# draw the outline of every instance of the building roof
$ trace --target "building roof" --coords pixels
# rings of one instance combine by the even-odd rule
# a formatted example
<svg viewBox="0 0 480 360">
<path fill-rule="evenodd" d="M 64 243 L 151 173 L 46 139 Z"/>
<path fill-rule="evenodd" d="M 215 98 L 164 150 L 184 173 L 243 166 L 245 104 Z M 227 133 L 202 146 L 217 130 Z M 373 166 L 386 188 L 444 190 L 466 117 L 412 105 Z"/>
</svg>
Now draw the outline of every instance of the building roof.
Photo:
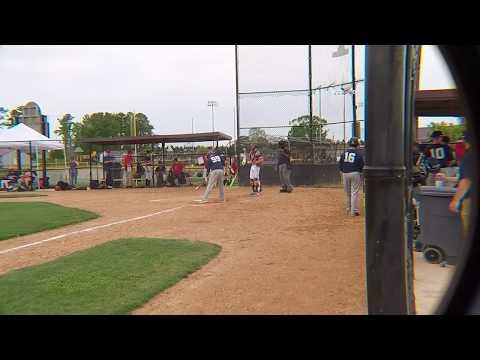
<svg viewBox="0 0 480 360">
<path fill-rule="evenodd" d="M 464 116 L 464 107 L 459 97 L 456 89 L 443 89 L 441 90 L 422 90 L 416 92 L 415 109 L 415 116 Z"/>
<path fill-rule="evenodd" d="M 115 145 L 138 144 L 182 143 L 215 141 L 232 140 L 232 137 L 220 132 L 209 132 L 207 133 L 183 134 L 155 135 L 147 136 L 114 137 L 106 138 L 86 138 L 81 140 L 80 143 L 92 144 Z"/>
</svg>

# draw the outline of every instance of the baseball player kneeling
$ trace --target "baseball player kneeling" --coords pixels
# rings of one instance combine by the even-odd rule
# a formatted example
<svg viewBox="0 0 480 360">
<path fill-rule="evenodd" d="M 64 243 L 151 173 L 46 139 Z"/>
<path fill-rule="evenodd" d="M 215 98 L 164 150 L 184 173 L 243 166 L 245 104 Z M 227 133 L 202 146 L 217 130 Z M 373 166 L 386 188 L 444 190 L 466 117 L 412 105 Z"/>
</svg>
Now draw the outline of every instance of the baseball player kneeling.
<svg viewBox="0 0 480 360">
<path fill-rule="evenodd" d="M 202 199 L 195 201 L 200 203 L 204 203 L 208 202 L 208 197 L 214 186 L 217 185 L 218 189 L 219 189 L 220 201 L 224 202 L 224 176 L 225 156 L 217 149 L 208 153 L 207 158 L 208 184 L 205 192 Z"/>
<path fill-rule="evenodd" d="M 346 211 L 353 216 L 359 216 L 359 211 L 358 207 L 360 190 L 362 186 L 362 179 L 361 175 L 363 170 L 364 163 L 363 158 L 357 149 L 360 144 L 358 138 L 354 137 L 348 141 L 349 147 L 341 156 L 339 162 L 339 169 L 342 175 L 344 186 L 346 205 Z"/>
</svg>

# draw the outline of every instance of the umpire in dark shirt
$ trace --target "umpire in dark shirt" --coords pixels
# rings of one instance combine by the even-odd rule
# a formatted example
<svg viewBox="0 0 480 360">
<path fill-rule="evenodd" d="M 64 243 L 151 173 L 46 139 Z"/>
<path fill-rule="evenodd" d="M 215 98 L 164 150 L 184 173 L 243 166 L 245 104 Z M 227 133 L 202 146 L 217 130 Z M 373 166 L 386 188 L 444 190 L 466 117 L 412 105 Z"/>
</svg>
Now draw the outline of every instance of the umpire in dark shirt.
<svg viewBox="0 0 480 360">
<path fill-rule="evenodd" d="M 290 193 L 294 190 L 290 179 L 291 173 L 290 152 L 288 148 L 288 143 L 282 139 L 279 143 L 280 150 L 278 156 L 277 166 L 277 170 L 279 174 L 281 186 L 280 192 L 285 193 Z"/>
</svg>

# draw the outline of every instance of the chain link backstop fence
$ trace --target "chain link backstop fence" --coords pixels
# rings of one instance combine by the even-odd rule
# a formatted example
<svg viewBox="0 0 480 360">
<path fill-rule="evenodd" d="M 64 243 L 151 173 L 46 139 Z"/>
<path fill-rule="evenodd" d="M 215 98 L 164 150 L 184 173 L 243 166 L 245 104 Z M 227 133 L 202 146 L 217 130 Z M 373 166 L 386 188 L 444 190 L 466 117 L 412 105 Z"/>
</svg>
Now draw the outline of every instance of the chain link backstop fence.
<svg viewBox="0 0 480 360">
<path fill-rule="evenodd" d="M 266 166 L 275 164 L 279 139 L 287 140 L 291 151 L 293 164 L 302 165 L 335 165 L 349 138 L 356 136 L 364 140 L 364 46 L 326 45 L 291 45 L 253 46 L 241 45 L 236 48 L 237 87 L 238 153 L 246 153 L 250 144 L 256 144 L 265 157 Z"/>
</svg>

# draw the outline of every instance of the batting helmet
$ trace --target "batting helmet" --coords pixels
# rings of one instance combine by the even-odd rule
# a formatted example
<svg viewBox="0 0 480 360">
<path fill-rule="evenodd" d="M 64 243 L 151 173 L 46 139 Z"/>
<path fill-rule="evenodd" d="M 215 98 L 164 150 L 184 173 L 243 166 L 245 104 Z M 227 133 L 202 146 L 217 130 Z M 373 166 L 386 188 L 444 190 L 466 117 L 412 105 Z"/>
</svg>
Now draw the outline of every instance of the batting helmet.
<svg viewBox="0 0 480 360">
<path fill-rule="evenodd" d="M 352 146 L 356 147 L 360 145 L 359 139 L 357 137 L 353 137 L 348 141 L 348 145 L 351 146 Z"/>
<path fill-rule="evenodd" d="M 279 147 L 282 148 L 286 147 L 288 145 L 287 141 L 283 140 L 280 140 L 278 143 Z"/>
</svg>

